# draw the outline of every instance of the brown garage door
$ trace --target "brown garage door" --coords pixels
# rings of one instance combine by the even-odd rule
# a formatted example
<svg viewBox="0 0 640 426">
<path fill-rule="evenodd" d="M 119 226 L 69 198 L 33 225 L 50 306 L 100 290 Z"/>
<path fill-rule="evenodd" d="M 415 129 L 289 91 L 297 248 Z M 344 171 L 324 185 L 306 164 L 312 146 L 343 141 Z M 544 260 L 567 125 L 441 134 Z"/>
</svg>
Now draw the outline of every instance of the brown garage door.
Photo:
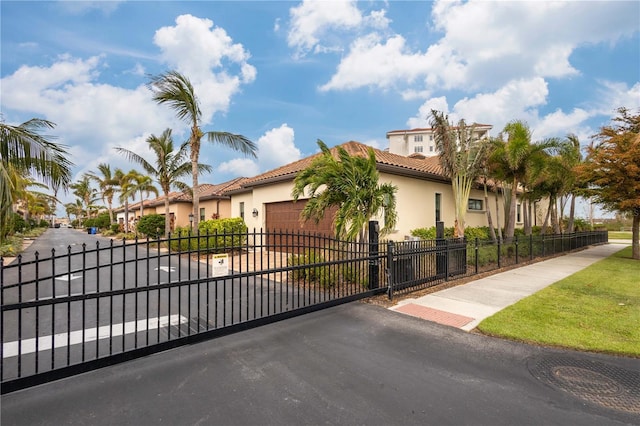
<svg viewBox="0 0 640 426">
<path fill-rule="evenodd" d="M 295 203 L 290 201 L 285 202 L 269 203 L 265 205 L 266 223 L 266 229 L 270 232 L 278 233 L 277 237 L 269 237 L 269 245 L 276 244 L 280 246 L 297 246 L 300 238 L 289 238 L 283 234 L 297 233 L 314 234 L 320 234 L 328 236 L 334 236 L 333 221 L 337 207 L 332 208 L 325 212 L 324 218 L 318 223 L 313 220 L 302 222 L 300 220 L 300 214 L 306 204 L 307 200 L 301 200 Z M 283 247 L 279 250 L 291 252 L 291 248 Z"/>
<path fill-rule="evenodd" d="M 300 222 L 300 214 L 306 204 L 307 200 L 302 200 L 294 203 L 290 201 L 284 202 L 270 203 L 265 205 L 266 215 L 266 228 L 269 230 L 276 230 L 301 231 L 333 235 L 333 221 L 337 208 L 332 208 L 325 212 L 324 217 L 317 225 L 313 219 L 305 222 Z"/>
</svg>

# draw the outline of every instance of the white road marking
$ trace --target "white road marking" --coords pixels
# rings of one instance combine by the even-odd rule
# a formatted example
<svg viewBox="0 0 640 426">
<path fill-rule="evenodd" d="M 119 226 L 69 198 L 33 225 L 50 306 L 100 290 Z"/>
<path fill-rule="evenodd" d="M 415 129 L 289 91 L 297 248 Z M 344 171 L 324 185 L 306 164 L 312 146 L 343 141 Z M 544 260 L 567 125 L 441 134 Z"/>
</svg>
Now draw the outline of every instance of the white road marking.
<svg viewBox="0 0 640 426">
<path fill-rule="evenodd" d="M 84 342 L 90 342 L 99 339 L 104 339 L 147 330 L 152 330 L 172 325 L 173 326 L 188 322 L 187 318 L 181 315 L 176 314 L 169 316 L 163 316 L 156 318 L 143 319 L 129 322 L 103 326 L 96 328 L 89 328 L 84 330 Z M 78 344 L 83 342 L 83 330 L 77 330 L 70 333 L 66 332 L 53 335 L 53 340 L 51 335 L 43 336 L 4 343 L 3 346 L 3 358 L 7 358 L 19 355 L 18 351 L 21 341 L 21 354 L 28 354 L 36 351 L 36 339 L 38 343 L 37 351 L 44 351 L 52 349 L 52 341 L 55 348 L 63 347 L 70 343 L 71 345 Z"/>
<path fill-rule="evenodd" d="M 173 272 L 175 271 L 175 267 L 162 266 L 158 268 L 153 269 L 156 271 L 159 270 L 169 273 L 167 272 Z"/>
<path fill-rule="evenodd" d="M 69 274 L 67 275 L 59 276 L 55 278 L 56 280 L 69 281 L 82 278 L 82 276 L 77 276 L 73 274 Z"/>
</svg>

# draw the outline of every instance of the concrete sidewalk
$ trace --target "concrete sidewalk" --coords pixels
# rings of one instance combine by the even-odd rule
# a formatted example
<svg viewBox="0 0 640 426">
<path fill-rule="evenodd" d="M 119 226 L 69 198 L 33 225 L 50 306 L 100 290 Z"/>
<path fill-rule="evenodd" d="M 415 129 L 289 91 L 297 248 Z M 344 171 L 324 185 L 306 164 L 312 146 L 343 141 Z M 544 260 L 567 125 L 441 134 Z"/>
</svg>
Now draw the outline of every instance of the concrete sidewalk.
<svg viewBox="0 0 640 426">
<path fill-rule="evenodd" d="M 472 330 L 484 319 L 524 298 L 609 256 L 630 244 L 630 240 L 614 240 L 606 244 L 600 245 L 493 275 L 474 281 L 417 298 L 406 299 L 391 308 L 392 310 L 468 331 Z"/>
</svg>

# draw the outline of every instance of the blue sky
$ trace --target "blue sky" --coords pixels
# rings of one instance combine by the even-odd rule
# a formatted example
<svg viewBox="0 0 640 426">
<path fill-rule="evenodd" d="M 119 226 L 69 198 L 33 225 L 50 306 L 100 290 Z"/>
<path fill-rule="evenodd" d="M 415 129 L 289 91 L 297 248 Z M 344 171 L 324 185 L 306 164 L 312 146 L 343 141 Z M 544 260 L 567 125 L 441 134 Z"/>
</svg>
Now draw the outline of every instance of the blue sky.
<svg viewBox="0 0 640 426">
<path fill-rule="evenodd" d="M 201 162 L 213 165 L 214 173 L 201 177 L 201 182 L 219 183 L 237 176 L 251 176 L 317 152 L 317 138 L 332 146 L 354 139 L 381 149 L 387 148 L 386 131 L 428 126 L 428 113 L 432 108 L 449 113 L 450 118 L 493 125 L 494 136 L 513 118 L 527 121 L 536 140 L 576 133 L 584 145 L 600 126 L 607 124 L 619 106 L 640 109 L 640 1 L 573 2 L 470 1 L 466 2 L 230 1 L 166 1 L 42 2 L 1 1 L 1 111 L 4 122 L 16 124 L 38 116 L 58 124 L 52 134 L 67 147 L 75 164 L 74 180 L 103 162 L 128 170 L 135 167 L 112 149 L 120 145 L 146 156 L 145 138 L 171 127 L 178 142 L 186 138 L 186 126 L 166 107 L 155 105 L 145 84 L 151 76 L 174 68 L 190 77 L 202 104 L 204 128 L 241 133 L 257 143 L 260 152 L 256 161 L 212 144 L 202 145 Z M 74 199 L 69 193 L 60 197 L 64 203 Z"/>
</svg>

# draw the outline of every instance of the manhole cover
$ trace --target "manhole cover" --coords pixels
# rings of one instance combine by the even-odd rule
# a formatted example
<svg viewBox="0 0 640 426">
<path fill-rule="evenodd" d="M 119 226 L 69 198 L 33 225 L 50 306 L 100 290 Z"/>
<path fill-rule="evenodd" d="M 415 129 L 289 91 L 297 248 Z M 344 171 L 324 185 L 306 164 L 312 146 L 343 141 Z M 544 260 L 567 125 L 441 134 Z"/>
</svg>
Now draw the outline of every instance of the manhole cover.
<svg viewBox="0 0 640 426">
<path fill-rule="evenodd" d="M 640 373 L 611 365 L 603 363 L 567 357 L 555 356 L 541 359 L 530 363 L 529 369 L 533 376 L 542 381 L 582 399 L 602 406 L 640 415 Z"/>
</svg>

